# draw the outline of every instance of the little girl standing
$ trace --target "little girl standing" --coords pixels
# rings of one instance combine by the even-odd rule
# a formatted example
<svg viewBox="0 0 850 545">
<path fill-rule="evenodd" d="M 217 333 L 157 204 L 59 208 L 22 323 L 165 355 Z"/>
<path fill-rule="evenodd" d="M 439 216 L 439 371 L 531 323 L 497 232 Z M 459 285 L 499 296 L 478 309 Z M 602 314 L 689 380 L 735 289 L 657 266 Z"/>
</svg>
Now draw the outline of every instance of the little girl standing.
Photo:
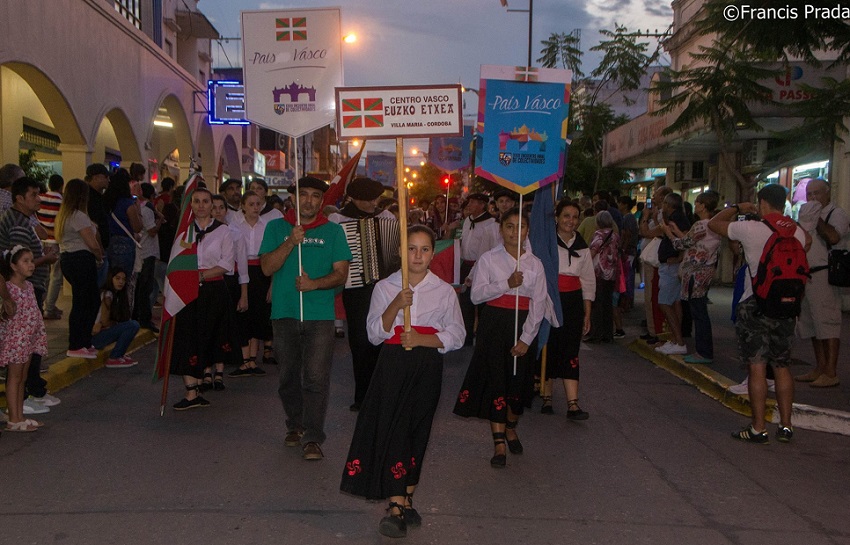
<svg viewBox="0 0 850 545">
<path fill-rule="evenodd" d="M 5 429 L 10 432 L 34 432 L 43 424 L 31 419 L 24 419 L 23 408 L 25 380 L 33 353 L 46 356 L 47 352 L 45 325 L 37 304 L 32 284 L 26 280 L 33 274 L 35 267 L 32 251 L 19 245 L 3 253 L 0 263 L 0 272 L 7 281 L 7 287 L 12 299 L 17 304 L 17 311 L 12 319 L 0 323 L 0 367 L 8 367 L 6 389 L 9 420 Z"/>
</svg>

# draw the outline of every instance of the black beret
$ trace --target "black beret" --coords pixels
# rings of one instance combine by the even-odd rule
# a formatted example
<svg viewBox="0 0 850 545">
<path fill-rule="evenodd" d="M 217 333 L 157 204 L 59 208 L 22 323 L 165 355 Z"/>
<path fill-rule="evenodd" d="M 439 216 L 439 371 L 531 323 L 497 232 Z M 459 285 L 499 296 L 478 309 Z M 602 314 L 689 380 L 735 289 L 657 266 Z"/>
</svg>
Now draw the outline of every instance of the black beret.
<svg viewBox="0 0 850 545">
<path fill-rule="evenodd" d="M 508 197 L 514 201 L 518 201 L 518 195 L 514 192 L 504 188 L 500 188 L 494 192 L 493 196 L 493 200 L 497 200 L 501 197 Z"/>
<path fill-rule="evenodd" d="M 306 176 L 298 179 L 298 187 L 303 188 L 310 188 L 325 192 L 329 189 L 329 185 L 327 182 L 311 176 Z M 294 194 L 296 191 L 296 185 L 292 184 L 288 189 L 289 192 Z"/>
<path fill-rule="evenodd" d="M 467 201 L 472 200 L 477 200 L 484 203 L 489 203 L 489 198 L 486 194 L 482 193 L 473 193 L 469 195 L 468 194 Z"/>
<path fill-rule="evenodd" d="M 373 200 L 381 196 L 385 190 L 384 186 L 379 182 L 366 177 L 357 177 L 348 184 L 346 192 L 353 199 L 367 201 Z"/>
</svg>

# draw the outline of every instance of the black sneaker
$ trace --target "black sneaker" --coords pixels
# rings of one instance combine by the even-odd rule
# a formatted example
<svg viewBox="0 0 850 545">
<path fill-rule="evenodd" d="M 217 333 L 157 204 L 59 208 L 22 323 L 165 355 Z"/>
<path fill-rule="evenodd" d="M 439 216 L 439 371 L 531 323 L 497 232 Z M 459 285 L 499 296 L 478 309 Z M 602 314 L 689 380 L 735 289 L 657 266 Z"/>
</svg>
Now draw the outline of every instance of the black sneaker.
<svg viewBox="0 0 850 545">
<path fill-rule="evenodd" d="M 206 407 L 210 405 L 209 401 L 200 396 L 199 396 L 192 400 L 189 400 L 185 398 L 173 405 L 173 409 L 179 411 L 186 410 L 199 407 Z"/>
<path fill-rule="evenodd" d="M 304 460 L 309 460 L 313 461 L 317 460 L 321 460 L 324 458 L 323 453 L 318 443 L 314 442 L 309 442 L 304 445 L 302 452 L 302 456 Z"/>
<path fill-rule="evenodd" d="M 790 443 L 793 437 L 794 431 L 792 427 L 788 426 L 780 426 L 777 431 L 776 435 L 777 441 L 784 443 Z"/>
<path fill-rule="evenodd" d="M 626 334 L 624 330 L 616 330 L 613 335 L 614 340 L 615 339 L 619 339 L 623 338 L 627 335 Z"/>
<path fill-rule="evenodd" d="M 746 442 L 761 444 L 769 444 L 769 436 L 766 430 L 759 433 L 755 431 L 751 424 L 738 432 L 732 432 L 732 438 Z"/>
</svg>

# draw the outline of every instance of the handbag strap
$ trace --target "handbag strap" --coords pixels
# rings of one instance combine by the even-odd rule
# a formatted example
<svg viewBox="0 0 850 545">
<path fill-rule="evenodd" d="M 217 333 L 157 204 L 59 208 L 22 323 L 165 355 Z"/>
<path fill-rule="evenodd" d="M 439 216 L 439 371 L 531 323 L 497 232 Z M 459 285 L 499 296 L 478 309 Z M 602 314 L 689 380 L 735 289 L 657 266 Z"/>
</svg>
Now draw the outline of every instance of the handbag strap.
<svg viewBox="0 0 850 545">
<path fill-rule="evenodd" d="M 111 216 L 114 220 L 134 243 L 140 250 L 142 247 L 141 243 L 135 238 L 121 221 L 117 217 L 113 211 L 111 214 Z"/>
</svg>

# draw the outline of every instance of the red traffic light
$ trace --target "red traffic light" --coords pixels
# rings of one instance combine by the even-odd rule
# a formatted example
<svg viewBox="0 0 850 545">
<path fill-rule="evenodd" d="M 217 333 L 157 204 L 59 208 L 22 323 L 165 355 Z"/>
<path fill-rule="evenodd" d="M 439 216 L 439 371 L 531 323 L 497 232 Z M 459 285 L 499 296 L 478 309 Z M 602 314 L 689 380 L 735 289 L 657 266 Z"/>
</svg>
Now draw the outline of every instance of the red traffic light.
<svg viewBox="0 0 850 545">
<path fill-rule="evenodd" d="M 451 178 L 449 176 L 445 176 L 443 179 L 443 184 L 448 187 L 449 186 L 451 182 Z"/>
</svg>

